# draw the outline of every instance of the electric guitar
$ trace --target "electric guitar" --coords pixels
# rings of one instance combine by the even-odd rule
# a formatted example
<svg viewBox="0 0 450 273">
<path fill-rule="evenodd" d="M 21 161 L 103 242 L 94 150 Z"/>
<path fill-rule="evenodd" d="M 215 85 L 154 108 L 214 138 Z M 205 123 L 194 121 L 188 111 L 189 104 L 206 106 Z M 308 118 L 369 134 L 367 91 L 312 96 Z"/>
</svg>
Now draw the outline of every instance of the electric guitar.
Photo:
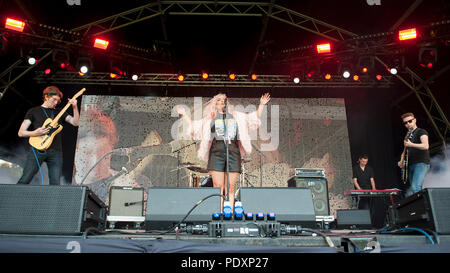
<svg viewBox="0 0 450 273">
<path fill-rule="evenodd" d="M 403 183 L 406 184 L 408 177 L 408 150 L 405 146 L 405 152 L 402 169 L 401 170 L 401 178 Z M 405 137 L 405 140 L 410 139 L 411 139 L 413 128 L 409 128 L 408 132 Z"/>
<path fill-rule="evenodd" d="M 41 127 L 49 129 L 49 133 L 44 135 L 29 137 L 29 144 L 38 150 L 43 151 L 48 149 L 51 145 L 56 134 L 57 134 L 64 128 L 58 122 L 61 117 L 69 107 L 71 103 L 67 103 L 67 104 L 58 114 L 54 119 L 48 118 L 46 119 Z M 84 88 L 74 95 L 72 99 L 76 99 L 78 97 L 83 94 L 86 89 Z"/>
</svg>

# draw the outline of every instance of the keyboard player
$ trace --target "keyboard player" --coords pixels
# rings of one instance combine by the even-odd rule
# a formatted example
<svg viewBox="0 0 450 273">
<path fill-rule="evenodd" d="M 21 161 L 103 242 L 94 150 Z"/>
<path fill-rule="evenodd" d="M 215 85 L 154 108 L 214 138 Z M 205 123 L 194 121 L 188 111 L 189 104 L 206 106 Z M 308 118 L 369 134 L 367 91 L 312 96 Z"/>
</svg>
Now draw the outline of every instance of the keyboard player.
<svg viewBox="0 0 450 273">
<path fill-rule="evenodd" d="M 363 154 L 358 157 L 358 164 L 353 167 L 353 176 L 352 178 L 355 188 L 359 190 L 365 189 L 369 189 L 376 190 L 376 187 L 374 177 L 374 173 L 373 169 L 368 164 L 368 154 Z M 371 199 L 368 197 L 359 197 L 357 208 L 360 209 L 371 209 Z"/>
</svg>

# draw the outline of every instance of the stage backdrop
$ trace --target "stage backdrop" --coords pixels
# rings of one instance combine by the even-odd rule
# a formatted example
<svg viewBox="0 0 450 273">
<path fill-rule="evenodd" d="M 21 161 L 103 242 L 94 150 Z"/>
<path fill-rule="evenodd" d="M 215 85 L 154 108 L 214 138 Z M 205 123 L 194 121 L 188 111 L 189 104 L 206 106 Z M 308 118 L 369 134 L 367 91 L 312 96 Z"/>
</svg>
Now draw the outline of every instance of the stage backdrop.
<svg viewBox="0 0 450 273">
<path fill-rule="evenodd" d="M 198 119 L 205 104 L 210 98 L 100 96 L 86 95 L 81 98 L 81 123 L 79 127 L 76 147 L 73 183 L 87 185 L 105 202 L 109 202 L 108 193 L 111 186 L 120 186 L 143 187 L 147 189 L 154 186 L 171 187 L 190 187 L 200 176 L 199 183 L 208 175 L 205 171 L 206 163 L 197 158 L 198 145 L 189 139 L 178 139 L 186 128 L 175 110 L 177 106 L 184 106 L 192 120 Z M 238 185 L 246 187 L 288 187 L 288 180 L 294 175 L 294 168 L 324 168 L 328 182 L 331 215 L 338 209 L 346 209 L 350 207 L 350 200 L 342 195 L 344 191 L 353 187 L 351 180 L 352 172 L 345 104 L 343 99 L 330 98 L 310 99 L 294 99 L 272 98 L 263 114 L 261 127 L 252 137 L 253 151 L 244 165 L 245 175 L 241 175 Z M 259 98 L 229 98 L 229 102 L 239 110 L 246 112 L 254 111 L 259 103 Z M 259 174 L 262 173 L 262 185 Z"/>
</svg>

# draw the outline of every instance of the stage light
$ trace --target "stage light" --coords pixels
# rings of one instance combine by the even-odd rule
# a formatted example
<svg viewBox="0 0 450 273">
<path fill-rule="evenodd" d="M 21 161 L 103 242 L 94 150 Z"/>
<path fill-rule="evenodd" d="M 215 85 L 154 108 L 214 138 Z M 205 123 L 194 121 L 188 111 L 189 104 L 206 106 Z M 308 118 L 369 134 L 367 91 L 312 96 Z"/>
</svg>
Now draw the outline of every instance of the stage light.
<svg viewBox="0 0 450 273">
<path fill-rule="evenodd" d="M 358 81 L 359 80 L 359 76 L 358 75 L 354 75 L 353 78 L 354 81 Z"/>
<path fill-rule="evenodd" d="M 377 76 L 376 74 L 376 79 L 380 81 L 382 78 L 382 77 L 379 73 Z"/>
<path fill-rule="evenodd" d="M 132 76 L 132 80 L 137 81 L 139 76 L 137 74 L 133 74 Z"/>
<path fill-rule="evenodd" d="M 363 73 L 367 73 L 368 69 L 369 68 L 363 67 L 362 70 Z"/>
<path fill-rule="evenodd" d="M 230 73 L 232 74 L 229 74 L 229 79 L 231 80 L 235 80 L 236 79 L 236 75 L 234 73 Z"/>
<path fill-rule="evenodd" d="M 51 73 L 51 69 L 50 68 L 46 68 L 44 71 L 45 76 L 46 75 L 49 75 Z"/>
<path fill-rule="evenodd" d="M 317 47 L 317 51 L 319 54 L 323 53 L 327 53 L 331 52 L 331 45 L 328 43 L 324 44 L 318 44 Z"/>
<path fill-rule="evenodd" d="M 110 73 L 110 78 L 115 79 L 121 77 L 119 75 L 114 73 Z"/>
<path fill-rule="evenodd" d="M 331 75 L 329 74 L 327 74 L 324 76 L 326 80 L 330 80 L 331 79 Z"/>
<path fill-rule="evenodd" d="M 79 57 L 77 60 L 76 65 L 76 69 L 77 67 L 78 71 L 84 74 L 91 72 L 93 69 L 92 61 L 90 58 L 86 57 Z"/>
<path fill-rule="evenodd" d="M 33 57 L 28 57 L 28 64 L 33 65 L 36 63 L 36 59 Z"/>
<path fill-rule="evenodd" d="M 299 77 L 294 77 L 293 80 L 294 83 L 297 84 L 300 82 L 300 81 Z"/>
<path fill-rule="evenodd" d="M 307 77 L 309 78 L 312 78 L 312 73 L 307 73 Z"/>
<path fill-rule="evenodd" d="M 8 40 L 4 34 L 0 33 L 0 56 L 2 56 L 6 54 L 7 53 L 8 45 Z"/>
<path fill-rule="evenodd" d="M 180 82 L 184 81 L 185 77 L 184 75 L 180 74 L 179 74 L 177 78 L 179 82 Z"/>
<path fill-rule="evenodd" d="M 96 38 L 94 42 L 94 47 L 97 48 L 101 49 L 106 50 L 109 44 L 109 41 L 104 40 L 102 39 Z"/>
<path fill-rule="evenodd" d="M 251 78 L 253 81 L 257 80 L 257 75 L 256 74 L 253 74 L 252 73 Z"/>
<path fill-rule="evenodd" d="M 8 18 L 6 19 L 5 28 L 8 29 L 13 30 L 21 32 L 23 32 L 25 25 L 25 23 L 21 21 L 10 18 Z"/>
<path fill-rule="evenodd" d="M 403 41 L 405 40 L 409 40 L 417 38 L 417 35 L 416 28 L 410 28 L 412 29 L 400 30 L 399 33 L 399 40 Z"/>
<path fill-rule="evenodd" d="M 349 78 L 350 76 L 350 72 L 348 71 L 344 71 L 343 74 L 344 79 L 345 78 Z"/>
<path fill-rule="evenodd" d="M 206 80 L 207 79 L 209 78 L 209 74 L 205 72 L 203 72 L 202 75 L 202 79 Z"/>
<path fill-rule="evenodd" d="M 422 67 L 429 68 L 429 69 L 433 68 L 435 64 L 437 61 L 437 50 L 434 48 L 421 48 L 419 52 L 419 63 Z"/>
<path fill-rule="evenodd" d="M 394 68 L 390 68 L 389 70 L 391 74 L 396 75 L 398 73 L 397 68 L 393 67 Z"/>
</svg>

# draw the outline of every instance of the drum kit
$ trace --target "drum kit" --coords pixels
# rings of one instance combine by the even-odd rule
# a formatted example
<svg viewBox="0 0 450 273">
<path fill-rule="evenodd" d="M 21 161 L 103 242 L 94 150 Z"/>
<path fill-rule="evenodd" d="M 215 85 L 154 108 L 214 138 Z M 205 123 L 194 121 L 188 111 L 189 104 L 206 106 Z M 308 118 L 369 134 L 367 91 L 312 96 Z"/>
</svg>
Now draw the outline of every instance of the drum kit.
<svg viewBox="0 0 450 273">
<path fill-rule="evenodd" d="M 202 168 L 196 164 L 189 162 L 179 164 L 181 168 L 185 168 L 191 172 L 190 176 L 190 183 L 191 187 L 213 187 L 212 178 L 207 169 Z M 236 186 L 236 191 L 242 185 L 254 187 L 251 183 L 249 178 L 257 176 L 246 173 L 245 163 L 251 162 L 252 158 L 241 158 L 241 172 L 240 177 L 238 183 L 240 184 Z"/>
</svg>

